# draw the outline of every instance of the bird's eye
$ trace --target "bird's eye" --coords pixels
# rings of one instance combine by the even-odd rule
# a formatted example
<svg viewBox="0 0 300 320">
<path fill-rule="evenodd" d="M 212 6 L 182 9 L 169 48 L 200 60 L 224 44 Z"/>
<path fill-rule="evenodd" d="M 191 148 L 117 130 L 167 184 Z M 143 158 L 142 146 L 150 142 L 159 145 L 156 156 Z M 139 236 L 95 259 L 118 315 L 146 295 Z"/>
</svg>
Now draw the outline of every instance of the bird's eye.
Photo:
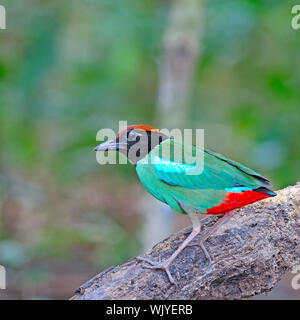
<svg viewBox="0 0 300 320">
<path fill-rule="evenodd" d="M 134 131 L 130 131 L 128 135 L 128 138 L 133 138 L 137 137 L 137 133 Z"/>
</svg>

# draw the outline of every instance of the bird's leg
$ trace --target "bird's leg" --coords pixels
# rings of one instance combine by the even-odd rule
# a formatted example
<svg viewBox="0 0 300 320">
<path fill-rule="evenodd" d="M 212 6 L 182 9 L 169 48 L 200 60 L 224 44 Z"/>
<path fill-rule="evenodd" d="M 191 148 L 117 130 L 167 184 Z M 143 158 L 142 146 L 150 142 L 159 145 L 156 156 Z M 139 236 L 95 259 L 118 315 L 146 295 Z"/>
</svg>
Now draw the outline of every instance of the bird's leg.
<svg viewBox="0 0 300 320">
<path fill-rule="evenodd" d="M 162 262 L 161 261 L 160 259 L 158 263 L 156 263 L 149 259 L 141 257 L 136 257 L 137 260 L 146 262 L 148 265 L 143 264 L 143 267 L 151 269 L 161 269 L 165 271 L 167 273 L 169 280 L 172 284 L 176 284 L 170 272 L 169 268 L 171 264 L 175 259 L 188 245 L 200 232 L 201 225 L 198 217 L 196 213 L 189 213 L 193 226 L 193 229 L 189 236 L 187 237 L 174 253 L 166 260 Z"/>
<path fill-rule="evenodd" d="M 204 245 L 204 243 L 208 238 L 211 235 L 216 231 L 217 231 L 220 226 L 231 217 L 234 213 L 233 211 L 229 211 L 218 220 L 208 231 L 201 239 L 199 243 L 191 244 L 188 246 L 193 246 L 197 245 L 200 246 L 206 256 L 210 262 L 211 265 L 212 261 L 212 260 L 209 254 L 205 248 Z"/>
</svg>

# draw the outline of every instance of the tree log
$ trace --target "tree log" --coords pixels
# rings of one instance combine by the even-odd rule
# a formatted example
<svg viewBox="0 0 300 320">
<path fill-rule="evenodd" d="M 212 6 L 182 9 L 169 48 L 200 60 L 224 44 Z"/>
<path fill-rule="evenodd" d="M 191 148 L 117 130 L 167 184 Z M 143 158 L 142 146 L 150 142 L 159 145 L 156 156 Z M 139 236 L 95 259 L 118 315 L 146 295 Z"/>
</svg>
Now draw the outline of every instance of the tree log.
<svg viewBox="0 0 300 320">
<path fill-rule="evenodd" d="M 188 247 L 177 257 L 170 269 L 179 287 L 170 284 L 164 271 L 144 269 L 141 263 L 134 258 L 122 265 L 111 267 L 98 275 L 79 288 L 71 299 L 113 299 L 117 300 L 126 299 L 223 299 L 242 299 L 270 291 L 284 274 L 300 263 L 300 183 L 279 191 L 277 197 L 269 198 L 237 210 L 234 216 L 206 241 L 206 247 L 213 259 L 211 266 L 198 246 Z M 160 254 L 163 261 L 178 247 L 178 243 L 184 239 L 192 231 L 189 227 L 169 237 L 156 245 L 143 256 L 156 260 Z M 201 233 L 195 240 L 199 240 L 208 227 L 210 227 L 219 217 L 210 217 L 202 221 L 203 228 Z"/>
</svg>

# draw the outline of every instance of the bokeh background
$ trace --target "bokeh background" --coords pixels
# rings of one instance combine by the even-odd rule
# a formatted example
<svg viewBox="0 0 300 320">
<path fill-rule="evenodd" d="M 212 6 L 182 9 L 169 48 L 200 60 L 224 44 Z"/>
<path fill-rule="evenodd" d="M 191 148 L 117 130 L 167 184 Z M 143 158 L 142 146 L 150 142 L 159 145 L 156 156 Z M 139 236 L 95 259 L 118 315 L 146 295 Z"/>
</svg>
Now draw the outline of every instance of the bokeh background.
<svg viewBox="0 0 300 320">
<path fill-rule="evenodd" d="M 0 299 L 65 299 L 71 297 L 76 288 L 97 273 L 114 264 L 121 263 L 144 251 L 145 221 L 142 201 L 151 197 L 141 188 L 132 165 L 100 166 L 92 149 L 96 144 L 96 132 L 102 128 L 118 129 L 118 120 L 127 120 L 129 124 L 138 123 L 161 126 L 158 94 L 162 79 L 161 70 L 164 59 L 164 41 L 169 25 L 173 1 L 120 0 L 27 0 L 21 1 L 1 0 L 7 11 L 7 30 L 0 30 L 0 263 L 7 268 L 7 290 L 0 291 Z M 276 190 L 297 183 L 300 171 L 300 88 L 300 32 L 291 28 L 291 9 L 296 1 L 262 0 L 209 0 L 201 4 L 201 32 L 195 34 L 199 45 L 190 82 L 190 93 L 183 110 L 187 128 L 205 128 L 205 145 L 257 170 L 271 179 Z M 300 292 L 291 289 L 289 273 L 266 298 L 300 298 Z M 170 214 L 176 230 L 189 223 L 185 217 L 175 218 Z"/>
</svg>

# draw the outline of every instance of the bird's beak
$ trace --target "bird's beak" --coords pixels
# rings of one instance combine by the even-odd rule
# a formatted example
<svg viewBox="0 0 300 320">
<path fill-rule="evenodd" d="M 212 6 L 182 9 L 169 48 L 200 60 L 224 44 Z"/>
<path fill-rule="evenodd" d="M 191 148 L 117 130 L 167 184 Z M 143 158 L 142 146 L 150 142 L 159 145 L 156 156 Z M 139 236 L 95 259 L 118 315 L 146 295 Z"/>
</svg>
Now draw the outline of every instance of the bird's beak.
<svg viewBox="0 0 300 320">
<path fill-rule="evenodd" d="M 119 148 L 119 143 L 118 143 L 114 140 L 109 140 L 107 141 L 102 143 L 97 146 L 92 150 L 97 151 L 101 151 L 118 150 Z"/>
</svg>

